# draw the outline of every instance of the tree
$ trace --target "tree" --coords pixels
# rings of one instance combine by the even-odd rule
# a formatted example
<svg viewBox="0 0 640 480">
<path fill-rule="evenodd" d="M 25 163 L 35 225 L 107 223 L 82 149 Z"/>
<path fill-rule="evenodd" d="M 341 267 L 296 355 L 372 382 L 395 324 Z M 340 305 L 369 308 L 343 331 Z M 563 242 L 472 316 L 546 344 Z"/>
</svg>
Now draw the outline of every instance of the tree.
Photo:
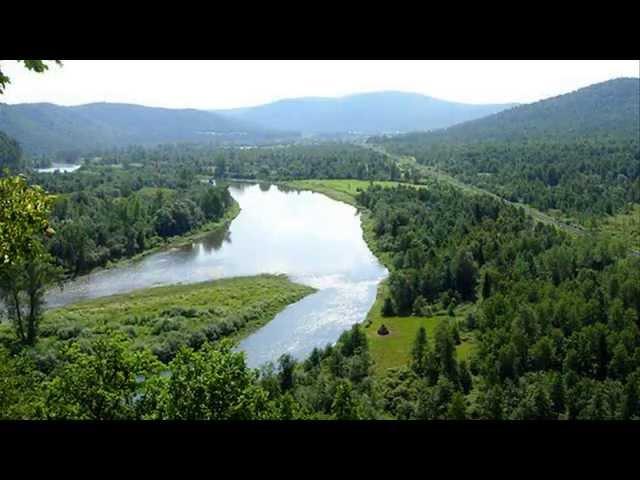
<svg viewBox="0 0 640 480">
<path fill-rule="evenodd" d="M 459 379 L 461 387 L 465 395 L 469 393 L 472 387 L 473 383 L 472 377 L 465 360 L 461 360 L 459 364 Z"/>
<path fill-rule="evenodd" d="M 405 315 L 411 312 L 411 309 L 413 305 L 413 291 L 411 277 L 407 272 L 393 272 L 389 278 L 389 291 L 392 298 L 395 312 L 400 315 Z"/>
<path fill-rule="evenodd" d="M 34 71 L 38 73 L 42 73 L 49 69 L 48 64 L 45 64 L 43 60 L 17 60 L 24 63 L 25 68 L 29 70 Z M 10 78 L 2 73 L 0 69 L 0 94 L 3 94 L 7 84 L 11 83 Z M 62 67 L 62 62 L 58 60 L 55 60 L 55 63 Z"/>
<path fill-rule="evenodd" d="M 381 313 L 383 317 L 388 317 L 393 316 L 395 312 L 394 311 L 393 303 L 390 297 L 385 297 Z"/>
<path fill-rule="evenodd" d="M 0 171 L 7 169 L 14 172 L 20 169 L 22 162 L 22 152 L 20 146 L 17 141 L 0 131 Z"/>
<path fill-rule="evenodd" d="M 491 296 L 492 288 L 492 280 L 489 271 L 485 271 L 482 282 L 481 293 L 483 299 L 487 299 Z"/>
<path fill-rule="evenodd" d="M 447 419 L 458 420 L 466 420 L 466 408 L 464 396 L 459 392 L 455 392 L 450 403 L 449 408 L 447 414 Z"/>
<path fill-rule="evenodd" d="M 427 310 L 428 306 L 426 299 L 422 296 L 420 294 L 415 300 L 413 304 L 413 314 L 417 316 L 424 316 Z"/>
<path fill-rule="evenodd" d="M 455 344 L 451 330 L 447 322 L 445 320 L 438 323 L 435 332 L 435 354 L 440 370 L 440 372 L 455 384 L 457 384 L 458 367 L 456 357 Z"/>
<path fill-rule="evenodd" d="M 421 325 L 417 333 L 411 353 L 411 367 L 413 371 L 420 376 L 425 375 L 425 366 L 426 354 L 428 347 L 426 329 Z"/>
<path fill-rule="evenodd" d="M 146 379 L 160 371 L 160 364 L 148 350 L 133 351 L 129 343 L 123 335 L 115 335 L 95 340 L 86 350 L 77 342 L 68 347 L 64 356 L 64 361 L 46 387 L 45 408 L 45 417 L 57 419 L 102 420 L 119 420 L 138 418 L 136 400 L 144 394 Z"/>
<path fill-rule="evenodd" d="M 209 220 L 215 220 L 221 217 L 224 211 L 224 206 L 222 201 L 216 189 L 210 188 L 205 191 L 201 199 L 200 206 L 202 210 L 205 217 Z"/>
<path fill-rule="evenodd" d="M 168 366 L 172 374 L 160 390 L 160 398 L 156 418 L 184 420 L 233 420 L 270 417 L 273 413 L 267 400 L 266 392 L 256 384 L 256 376 L 246 365 L 243 352 L 233 352 L 231 343 L 224 341 L 213 345 L 207 343 L 197 352 L 185 347 L 181 348 Z"/>
<path fill-rule="evenodd" d="M 632 364 L 630 360 L 630 357 L 624 344 L 620 343 L 615 346 L 613 352 L 613 356 L 608 367 L 609 376 L 617 379 L 624 380 L 632 368 Z"/>
<path fill-rule="evenodd" d="M 454 263 L 454 270 L 456 289 L 460 292 L 464 299 L 473 299 L 475 296 L 475 290 L 478 273 L 476 265 L 471 254 L 466 251 L 460 251 L 457 256 Z"/>
<path fill-rule="evenodd" d="M 634 418 L 638 418 L 640 415 L 640 370 L 636 370 L 635 374 L 630 375 L 624 389 L 624 396 L 622 413 L 622 417 L 625 421 Z"/>
<path fill-rule="evenodd" d="M 35 418 L 39 410 L 41 397 L 41 373 L 37 372 L 31 359 L 25 355 L 12 356 L 4 348 L 0 347 L 0 420 L 26 420 Z"/>
<path fill-rule="evenodd" d="M 27 259 L 35 257 L 44 252 L 41 239 L 45 234 L 51 235 L 55 232 L 49 227 L 48 218 L 54 198 L 38 186 L 29 186 L 25 178 L 20 175 L 18 176 L 0 178 L 0 265 L 15 264 Z"/>
<path fill-rule="evenodd" d="M 331 407 L 331 411 L 337 420 L 355 420 L 359 419 L 357 402 L 354 396 L 351 383 L 346 380 L 340 380 L 336 387 L 336 392 Z"/>
<path fill-rule="evenodd" d="M 60 281 L 62 273 L 61 268 L 54 266 L 52 256 L 45 254 L 13 265 L 0 268 L 0 298 L 5 303 L 9 318 L 12 322 L 19 342 L 26 345 L 35 345 L 37 336 L 39 324 L 42 316 L 45 290 L 50 284 Z"/>
<path fill-rule="evenodd" d="M 531 359 L 536 369 L 543 370 L 549 369 L 552 365 L 553 359 L 553 350 L 554 346 L 550 337 L 546 336 L 540 338 L 531 348 Z"/>
<path fill-rule="evenodd" d="M 457 322 L 454 321 L 451 327 L 451 331 L 452 335 L 455 345 L 459 345 L 461 344 L 461 340 L 458 328 Z"/>
<path fill-rule="evenodd" d="M 294 384 L 294 371 L 296 364 L 295 360 L 293 358 L 290 354 L 282 354 L 278 360 L 279 372 L 278 371 L 279 384 L 281 391 L 285 392 L 293 388 Z"/>
</svg>

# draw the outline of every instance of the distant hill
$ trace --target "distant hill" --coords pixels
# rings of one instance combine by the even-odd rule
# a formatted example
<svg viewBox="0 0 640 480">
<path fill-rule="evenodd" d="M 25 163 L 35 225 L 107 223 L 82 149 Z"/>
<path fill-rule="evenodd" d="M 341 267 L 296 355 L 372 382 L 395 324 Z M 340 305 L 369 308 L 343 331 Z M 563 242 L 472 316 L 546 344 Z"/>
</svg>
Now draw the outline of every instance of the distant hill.
<svg viewBox="0 0 640 480">
<path fill-rule="evenodd" d="M 309 134 L 355 132 L 367 134 L 392 133 L 443 128 L 462 122 L 486 116 L 514 106 L 514 104 L 486 105 L 473 105 L 446 101 L 418 94 L 391 91 L 352 95 L 340 98 L 300 98 L 283 100 L 255 107 L 215 111 L 230 118 L 252 122 L 265 128 L 300 131 Z"/>
<path fill-rule="evenodd" d="M 0 103 L 0 130 L 15 138 L 27 153 L 49 153 L 72 150 L 82 151 L 136 144 L 147 145 L 184 141 L 201 142 L 236 141 L 269 137 L 276 134 L 258 126 L 203 110 L 158 108 L 127 104 L 99 103 L 68 107 L 45 103 L 8 105 Z"/>
<path fill-rule="evenodd" d="M 640 78 L 619 78 L 589 86 L 570 93 L 519 106 L 479 119 L 467 122 L 434 132 L 422 133 L 412 133 L 386 139 L 371 139 L 371 141 L 387 141 L 393 143 L 465 143 L 481 141 L 517 141 L 533 139 L 554 139 L 563 140 L 590 136 L 611 135 L 624 137 L 640 135 Z"/>
</svg>

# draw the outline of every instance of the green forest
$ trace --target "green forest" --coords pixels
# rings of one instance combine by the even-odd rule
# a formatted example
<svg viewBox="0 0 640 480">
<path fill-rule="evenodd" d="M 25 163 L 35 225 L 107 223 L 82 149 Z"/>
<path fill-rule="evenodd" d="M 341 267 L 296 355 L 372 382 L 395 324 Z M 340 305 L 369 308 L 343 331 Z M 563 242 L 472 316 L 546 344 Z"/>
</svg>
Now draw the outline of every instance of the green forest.
<svg viewBox="0 0 640 480">
<path fill-rule="evenodd" d="M 628 228 L 640 212 L 640 148 L 634 79 L 621 79 L 499 113 L 436 132 L 371 137 L 366 145 L 332 142 L 302 145 L 225 146 L 192 142 L 87 149 L 71 159 L 82 166 L 71 173 L 44 173 L 35 168 L 60 161 L 60 152 L 30 156 L 12 137 L 0 132 L 0 420 L 640 420 L 640 256 Z M 237 343 L 272 320 L 282 310 L 316 291 L 283 275 L 259 275 L 143 289 L 48 310 L 45 292 L 75 278 L 190 242 L 207 232 L 224 231 L 241 211 L 228 186 L 234 179 L 317 191 L 358 208 L 364 241 L 389 272 L 366 319 L 345 330 L 334 343 L 315 347 L 304 359 L 286 353 L 258 368 L 250 368 Z M 532 210 L 581 226 L 577 233 L 564 224 L 539 221 Z M 385 347 L 392 353 L 380 369 Z M 446 182 L 438 173 L 449 175 L 459 183 Z"/>
</svg>

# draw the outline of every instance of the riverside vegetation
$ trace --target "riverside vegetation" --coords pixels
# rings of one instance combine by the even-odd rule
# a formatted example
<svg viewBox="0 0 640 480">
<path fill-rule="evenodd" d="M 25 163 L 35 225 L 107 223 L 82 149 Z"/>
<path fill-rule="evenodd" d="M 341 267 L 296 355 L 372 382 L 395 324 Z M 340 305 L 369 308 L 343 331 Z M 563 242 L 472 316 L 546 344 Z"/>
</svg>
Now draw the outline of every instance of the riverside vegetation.
<svg viewBox="0 0 640 480">
<path fill-rule="evenodd" d="M 24 281 L 13 286 L 4 274 L 2 290 L 5 301 L 14 293 L 27 301 L 23 309 L 8 309 L 13 329 L 4 333 L 0 350 L 0 415 L 4 418 L 115 419 L 640 419 L 640 257 L 634 254 L 625 235 L 608 235 L 607 228 L 625 229 L 637 213 L 638 151 L 636 114 L 626 108 L 626 82 L 604 88 L 616 115 L 601 116 L 610 123 L 586 122 L 570 134 L 563 126 L 591 107 L 578 108 L 571 102 L 590 102 L 604 90 L 598 89 L 548 100 L 543 115 L 525 105 L 451 132 L 371 139 L 393 152 L 415 157 L 419 164 L 439 167 L 460 180 L 495 193 L 490 195 L 454 185 L 402 164 L 383 152 L 344 144 L 246 149 L 222 149 L 193 145 L 119 149 L 102 153 L 73 175 L 45 177 L 30 175 L 28 180 L 62 196 L 87 188 L 93 172 L 108 171 L 123 184 L 141 177 L 132 191 L 167 188 L 192 199 L 211 188 L 200 180 L 231 177 L 286 182 L 292 187 L 314 189 L 361 208 L 365 240 L 391 272 L 365 324 L 353 326 L 332 345 L 316 349 L 302 361 L 286 355 L 258 370 L 249 369 L 230 341 L 246 327 L 228 332 L 230 338 L 188 342 L 164 354 L 153 342 L 174 330 L 190 334 L 251 307 L 232 294 L 226 303 L 191 298 L 196 315 L 187 310 L 170 312 L 161 290 L 136 293 L 113 304 L 105 299 L 43 314 L 39 301 L 43 286 L 56 277 L 46 264 L 74 273 L 78 266 L 50 249 L 56 236 L 43 238 L 40 232 L 55 221 L 47 195 L 24 180 L 1 179 L 3 196 L 14 211 L 21 211 L 17 190 L 28 193 L 38 207 L 27 216 L 0 216 L 0 225 L 12 225 L 37 248 L 27 249 L 3 236 L 4 271 L 25 271 Z M 579 236 L 550 223 L 543 223 L 500 197 L 526 203 L 557 216 L 574 218 L 586 228 Z M 517 128 L 540 133 L 525 141 L 516 133 L 495 137 L 503 115 L 515 116 Z M 178 303 L 201 289 L 225 288 L 222 282 L 198 286 L 168 288 Z M 152 326 L 131 324 L 149 313 L 170 331 L 154 332 Z M 50 361 L 43 360 L 42 350 L 52 352 L 47 343 L 61 347 Z M 306 294 L 274 277 L 277 289 Z M 64 340 L 59 330 L 85 326 Z M 79 209 L 80 196 L 70 196 L 70 209 Z M 142 218 L 158 218 L 157 210 L 150 206 Z M 223 315 L 214 315 L 219 304 L 229 308 Z M 282 297 L 274 311 L 295 297 Z M 613 176 L 603 171 L 603 165 L 614 168 Z M 235 279 L 239 282 L 268 281 L 264 279 Z"/>
</svg>

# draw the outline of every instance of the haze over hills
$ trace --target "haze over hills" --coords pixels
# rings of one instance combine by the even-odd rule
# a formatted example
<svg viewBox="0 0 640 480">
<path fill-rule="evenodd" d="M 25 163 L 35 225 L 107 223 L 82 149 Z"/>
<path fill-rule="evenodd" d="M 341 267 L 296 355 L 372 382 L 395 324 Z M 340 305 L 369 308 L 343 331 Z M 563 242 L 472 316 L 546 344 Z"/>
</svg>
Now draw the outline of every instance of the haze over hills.
<svg viewBox="0 0 640 480">
<path fill-rule="evenodd" d="M 638 107 L 640 100 L 640 78 L 618 78 L 586 87 L 570 93 L 515 107 L 484 118 L 473 120 L 438 131 L 421 133 L 411 133 L 387 139 L 387 141 L 405 143 L 458 143 L 494 140 L 518 141 L 537 138 L 554 139 L 562 139 L 601 135 L 638 136 L 640 129 L 640 113 Z"/>
<path fill-rule="evenodd" d="M 318 136 L 348 132 L 369 135 L 409 132 L 395 137 L 391 141 L 408 143 L 455 142 L 471 142 L 481 140 L 521 140 L 533 138 L 556 138 L 602 134 L 637 135 L 639 122 L 638 102 L 640 80 L 636 78 L 619 78 L 587 87 L 571 93 L 516 107 L 512 104 L 474 105 L 444 101 L 418 94 L 397 92 L 381 92 L 360 94 L 339 98 L 307 98 L 289 99 L 249 108 L 212 111 L 192 109 L 172 109 L 113 103 L 97 103 L 68 107 L 45 103 L 0 105 L 0 130 L 18 141 L 25 152 L 30 154 L 53 153 L 61 151 L 84 151 L 138 144 L 143 145 L 178 142 L 235 143 L 251 143 L 263 141 L 291 141 L 299 138 L 299 132 Z"/>
<path fill-rule="evenodd" d="M 339 98 L 329 98 L 315 97 L 288 99 L 254 107 L 226 110 L 216 110 L 217 113 L 236 119 L 248 121 L 266 127 L 282 130 L 295 130 L 307 134 L 353 132 L 376 134 L 388 132 L 403 132 L 443 128 L 462 122 L 492 114 L 514 106 L 514 104 L 476 105 L 451 102 L 413 93 L 387 91 L 352 95 Z"/>
<path fill-rule="evenodd" d="M 97 103 L 68 107 L 45 103 L 8 105 L 0 103 L 0 130 L 18 141 L 26 153 L 49 153 L 68 150 L 81 151 L 138 144 L 145 145 L 185 141 L 200 142 L 234 141 L 269 137 L 273 134 L 258 126 L 203 110 L 189 109 L 173 109 L 150 107 L 129 104 Z"/>
</svg>

